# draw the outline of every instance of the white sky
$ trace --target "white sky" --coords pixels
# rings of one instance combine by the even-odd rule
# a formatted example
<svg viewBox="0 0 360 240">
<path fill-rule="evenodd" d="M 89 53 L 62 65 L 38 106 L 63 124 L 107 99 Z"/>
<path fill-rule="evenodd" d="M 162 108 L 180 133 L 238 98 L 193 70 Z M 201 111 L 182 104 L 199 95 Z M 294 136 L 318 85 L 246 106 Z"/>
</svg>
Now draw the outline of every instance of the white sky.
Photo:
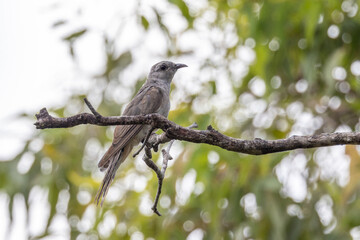
<svg viewBox="0 0 360 240">
<path fill-rule="evenodd" d="M 0 140 L 0 160 L 9 159 L 21 149 L 23 140 L 27 139 L 35 130 L 33 122 L 16 120 L 16 115 L 22 112 L 32 114 L 36 112 L 42 107 L 48 107 L 63 103 L 69 92 L 65 90 L 70 87 L 68 80 L 63 83 L 64 79 L 71 79 L 72 65 L 67 52 L 66 46 L 50 27 L 52 23 L 50 15 L 46 13 L 51 1 L 8 0 L 0 0 L 0 30 L 1 34 L 0 43 Z M 27 239 L 26 226 L 26 213 L 22 198 L 16 198 L 15 204 L 18 211 L 14 211 L 14 224 L 10 232 L 10 239 Z M 5 239 L 5 234 L 8 223 L 8 217 L 5 194 L 0 200 L 0 213 L 4 216 L 0 229 L 0 239 Z M 43 215 L 44 204 L 31 219 L 35 223 L 43 222 L 38 216 Z M 33 231 L 44 224 L 33 224 Z"/>
<path fill-rule="evenodd" d="M 49 14 L 43 14 L 46 12 L 45 1 L 11 0 L 12 1 L 0 0 L 0 29 L 2 37 L 0 39 L 0 80 L 1 84 L 0 91 L 0 159 L 8 159 L 14 154 L 21 145 L 19 145 L 19 139 L 25 139 L 34 129 L 29 121 L 14 121 L 15 115 L 21 112 L 33 113 L 45 106 L 54 106 L 54 104 L 60 104 L 66 97 L 63 90 L 58 86 L 65 86 L 61 84 L 62 80 L 70 78 L 72 64 L 67 53 L 66 46 L 54 32 L 50 27 L 52 22 L 49 18 Z"/>
</svg>

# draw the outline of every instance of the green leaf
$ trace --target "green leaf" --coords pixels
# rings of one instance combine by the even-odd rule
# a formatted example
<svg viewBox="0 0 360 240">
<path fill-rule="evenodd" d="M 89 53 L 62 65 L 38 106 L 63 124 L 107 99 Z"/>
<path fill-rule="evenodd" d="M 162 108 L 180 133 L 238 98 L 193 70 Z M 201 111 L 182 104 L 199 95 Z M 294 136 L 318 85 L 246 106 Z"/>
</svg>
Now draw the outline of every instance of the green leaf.
<svg viewBox="0 0 360 240">
<path fill-rule="evenodd" d="M 192 28 L 193 23 L 194 19 L 190 14 L 189 9 L 186 4 L 183 0 L 169 0 L 169 2 L 177 6 L 181 12 L 182 14 L 186 19 L 189 25 L 189 28 Z"/>
<path fill-rule="evenodd" d="M 85 28 L 83 29 L 82 29 L 78 31 L 72 33 L 64 37 L 63 38 L 64 41 L 68 41 L 72 42 L 78 38 L 84 35 L 87 31 L 87 29 Z"/>
<path fill-rule="evenodd" d="M 56 21 L 52 26 L 54 28 L 61 26 L 67 23 L 67 21 L 65 20 L 58 20 L 60 21 Z"/>
<path fill-rule="evenodd" d="M 142 26 L 146 29 L 144 30 L 148 30 L 149 26 L 149 23 L 147 19 L 143 16 L 141 16 L 141 22 Z"/>
<path fill-rule="evenodd" d="M 304 14 L 306 14 L 305 23 L 305 33 L 306 39 L 309 45 L 313 45 L 315 31 L 318 24 L 318 21 L 320 17 L 320 14 L 322 10 L 320 1 L 305 0 L 303 7 Z"/>
</svg>

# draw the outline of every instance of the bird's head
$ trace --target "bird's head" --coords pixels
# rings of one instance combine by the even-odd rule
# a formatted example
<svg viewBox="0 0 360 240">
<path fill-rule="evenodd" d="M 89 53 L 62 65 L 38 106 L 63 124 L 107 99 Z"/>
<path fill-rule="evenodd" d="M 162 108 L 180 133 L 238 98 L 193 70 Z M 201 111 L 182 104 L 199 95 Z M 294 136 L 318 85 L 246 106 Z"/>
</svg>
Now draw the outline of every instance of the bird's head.
<svg viewBox="0 0 360 240">
<path fill-rule="evenodd" d="M 151 70 L 148 77 L 149 80 L 164 80 L 167 82 L 171 82 L 172 79 L 177 70 L 184 67 L 187 67 L 187 65 L 183 64 L 178 64 L 168 61 L 162 61 L 152 66 Z"/>
</svg>

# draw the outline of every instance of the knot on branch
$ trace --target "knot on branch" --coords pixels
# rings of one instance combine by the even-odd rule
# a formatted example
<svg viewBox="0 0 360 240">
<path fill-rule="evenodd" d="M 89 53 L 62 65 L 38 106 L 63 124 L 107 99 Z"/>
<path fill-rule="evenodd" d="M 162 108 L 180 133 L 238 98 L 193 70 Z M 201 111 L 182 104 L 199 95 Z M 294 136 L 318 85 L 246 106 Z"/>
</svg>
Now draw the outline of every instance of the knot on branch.
<svg viewBox="0 0 360 240">
<path fill-rule="evenodd" d="M 162 151 L 163 158 L 165 158 L 169 160 L 172 160 L 174 158 L 170 155 L 169 151 L 168 153 L 165 149 L 162 149 L 161 153 Z"/>
<path fill-rule="evenodd" d="M 42 129 L 46 128 L 46 124 L 45 123 L 52 120 L 53 118 L 54 117 L 50 116 L 46 108 L 42 108 L 38 114 L 35 114 L 35 116 L 37 120 L 34 124 L 35 125 L 37 129 Z"/>
</svg>

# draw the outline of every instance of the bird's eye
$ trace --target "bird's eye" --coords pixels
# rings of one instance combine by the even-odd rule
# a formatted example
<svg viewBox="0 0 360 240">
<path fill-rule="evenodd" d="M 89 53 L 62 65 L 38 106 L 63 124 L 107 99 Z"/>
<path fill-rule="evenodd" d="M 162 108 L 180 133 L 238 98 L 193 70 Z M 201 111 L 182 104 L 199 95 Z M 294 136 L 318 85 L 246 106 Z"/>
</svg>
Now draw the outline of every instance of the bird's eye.
<svg viewBox="0 0 360 240">
<path fill-rule="evenodd" d="M 168 67 L 164 64 L 163 63 L 160 67 L 160 70 L 166 70 L 167 68 Z"/>
</svg>

